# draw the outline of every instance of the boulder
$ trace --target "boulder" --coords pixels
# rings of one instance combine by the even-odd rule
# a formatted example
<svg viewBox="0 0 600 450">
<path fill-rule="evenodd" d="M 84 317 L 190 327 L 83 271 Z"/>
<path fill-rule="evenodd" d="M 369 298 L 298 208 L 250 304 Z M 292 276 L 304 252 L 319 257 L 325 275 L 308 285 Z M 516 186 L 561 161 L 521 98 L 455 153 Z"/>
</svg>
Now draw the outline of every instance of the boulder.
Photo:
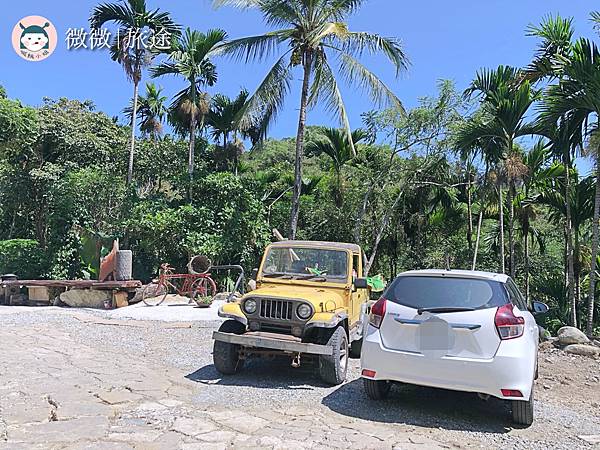
<svg viewBox="0 0 600 450">
<path fill-rule="evenodd" d="M 165 293 L 165 287 L 161 285 L 160 287 L 157 283 L 151 283 L 136 289 L 135 294 L 132 298 L 128 300 L 129 305 L 141 302 L 145 290 L 147 298 L 150 298 L 162 295 Z"/>
<path fill-rule="evenodd" d="M 577 328 L 569 326 L 566 326 L 559 329 L 557 334 L 560 345 L 581 344 L 585 344 L 589 343 L 589 340 L 585 334 Z"/>
<path fill-rule="evenodd" d="M 108 302 L 110 306 L 112 302 L 112 291 L 105 291 L 85 289 L 72 289 L 60 294 L 60 300 L 69 306 L 74 307 L 83 307 L 105 309 L 105 302 Z"/>
<path fill-rule="evenodd" d="M 579 344 L 573 344 L 565 346 L 564 351 L 568 353 L 583 356 L 594 357 L 600 355 L 600 348 L 591 345 Z"/>
</svg>

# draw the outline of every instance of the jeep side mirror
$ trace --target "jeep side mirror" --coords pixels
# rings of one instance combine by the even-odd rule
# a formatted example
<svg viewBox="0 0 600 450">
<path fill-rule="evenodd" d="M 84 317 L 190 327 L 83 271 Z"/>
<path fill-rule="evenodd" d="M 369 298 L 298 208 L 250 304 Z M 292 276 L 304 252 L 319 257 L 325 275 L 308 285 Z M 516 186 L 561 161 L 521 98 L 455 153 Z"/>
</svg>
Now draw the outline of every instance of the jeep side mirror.
<svg viewBox="0 0 600 450">
<path fill-rule="evenodd" d="M 533 301 L 532 308 L 532 313 L 535 315 L 539 315 L 547 313 L 549 309 L 548 305 L 542 302 L 537 301 Z"/>
<path fill-rule="evenodd" d="M 356 278 L 354 282 L 354 285 L 355 289 L 367 289 L 368 287 L 368 283 L 366 278 Z"/>
<path fill-rule="evenodd" d="M 258 272 L 258 268 L 253 268 L 255 269 L 252 269 L 250 277 L 251 279 L 256 280 Z"/>
</svg>

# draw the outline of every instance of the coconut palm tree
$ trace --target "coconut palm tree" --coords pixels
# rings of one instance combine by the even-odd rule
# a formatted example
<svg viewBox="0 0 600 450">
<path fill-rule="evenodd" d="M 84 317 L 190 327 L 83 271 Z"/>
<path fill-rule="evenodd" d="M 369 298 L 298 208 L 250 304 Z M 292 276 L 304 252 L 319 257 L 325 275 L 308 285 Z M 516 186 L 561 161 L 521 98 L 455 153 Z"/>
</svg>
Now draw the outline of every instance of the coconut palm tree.
<svg viewBox="0 0 600 450">
<path fill-rule="evenodd" d="M 365 53 L 381 53 L 389 59 L 395 68 L 397 75 L 407 67 L 408 61 L 398 40 L 366 32 L 351 32 L 344 21 L 363 4 L 366 0 L 214 0 L 215 4 L 257 9 L 262 14 L 267 25 L 280 28 L 262 35 L 236 39 L 223 46 L 224 51 L 240 59 L 262 61 L 271 56 L 281 46 L 285 49 L 249 100 L 242 116 L 243 120 L 254 122 L 257 114 L 273 117 L 279 112 L 288 93 L 295 68 L 301 68 L 302 78 L 295 161 L 295 178 L 290 223 L 290 237 L 295 238 L 299 214 L 299 202 L 302 186 L 302 165 L 307 109 L 321 101 L 336 115 L 349 138 L 351 133 L 349 121 L 338 83 L 331 65 L 332 61 L 337 60 L 340 75 L 344 80 L 367 90 L 376 103 L 388 103 L 402 109 L 401 102 L 389 88 L 357 59 Z"/>
<path fill-rule="evenodd" d="M 138 102 L 138 92 L 139 84 L 142 78 L 142 70 L 150 64 L 154 53 L 137 39 L 143 31 L 150 30 L 154 33 L 167 33 L 175 37 L 179 32 L 179 26 L 170 18 L 170 13 L 147 9 L 145 0 L 124 0 L 114 3 L 102 3 L 94 8 L 89 19 L 91 29 L 99 29 L 108 22 L 114 22 L 120 28 L 111 46 L 110 51 L 111 58 L 122 66 L 128 79 L 133 83 L 134 90 L 133 95 L 131 142 L 129 152 L 127 178 L 128 185 L 132 181 L 135 149 L 135 143 Z"/>
<path fill-rule="evenodd" d="M 331 160 L 335 177 L 334 194 L 334 198 L 337 206 L 341 207 L 343 202 L 342 183 L 342 177 L 341 173 L 343 166 L 354 158 L 353 148 L 360 142 L 364 140 L 368 137 L 367 133 L 361 129 L 354 130 L 351 134 L 351 143 L 345 131 L 335 128 L 324 128 L 317 139 L 312 140 L 307 143 L 306 154 L 318 156 L 325 153 Z"/>
<path fill-rule="evenodd" d="M 206 95 L 202 91 L 203 86 L 213 86 L 217 80 L 216 66 L 211 62 L 210 57 L 214 53 L 217 46 L 225 41 L 227 36 L 226 32 L 220 29 L 209 30 L 206 34 L 187 28 L 181 37 L 174 42 L 168 53 L 168 59 L 150 70 L 152 77 L 156 77 L 168 75 L 175 75 L 183 78 L 190 84 L 176 95 L 173 104 L 175 110 L 182 111 L 189 119 L 189 138 L 188 171 L 190 187 L 189 192 L 190 196 L 194 173 L 195 143 L 197 121 L 202 122 L 207 111 L 205 101 L 198 102 L 198 100 L 206 100 Z"/>
<path fill-rule="evenodd" d="M 476 94 L 480 97 L 481 105 L 478 115 L 461 126 L 458 133 L 457 141 L 459 148 L 472 148 L 478 141 L 484 144 L 479 146 L 485 150 L 484 159 L 490 163 L 490 167 L 497 165 L 500 230 L 500 247 L 501 271 L 505 272 L 504 225 L 504 207 L 503 192 L 501 180 L 506 177 L 509 185 L 508 194 L 509 216 L 509 244 L 510 274 L 514 277 L 516 271 L 514 245 L 514 217 L 513 198 L 515 194 L 515 185 L 522 167 L 515 152 L 515 140 L 523 136 L 535 133 L 534 125 L 524 122 L 531 104 L 539 98 L 539 92 L 533 88 L 528 80 L 520 80 L 520 72 L 515 68 L 500 66 L 494 70 L 481 70 L 465 92 L 466 97 Z"/>
<path fill-rule="evenodd" d="M 589 121 L 596 119 L 600 116 L 600 52 L 596 44 L 587 39 L 580 38 L 573 45 L 570 54 L 559 55 L 553 60 L 557 71 L 560 75 L 559 82 L 548 87 L 544 103 L 541 108 L 541 122 L 552 124 L 566 116 L 570 117 L 573 128 L 571 142 L 573 147 L 582 147 L 584 139 L 597 129 L 597 125 L 588 127 Z M 594 208 L 591 267 L 590 278 L 590 294 L 588 298 L 588 320 L 585 328 L 591 335 L 593 324 L 593 313 L 595 297 L 596 269 L 596 258 L 598 254 L 599 236 L 598 222 L 600 214 L 600 172 L 600 165 L 596 164 L 597 184 Z"/>
</svg>

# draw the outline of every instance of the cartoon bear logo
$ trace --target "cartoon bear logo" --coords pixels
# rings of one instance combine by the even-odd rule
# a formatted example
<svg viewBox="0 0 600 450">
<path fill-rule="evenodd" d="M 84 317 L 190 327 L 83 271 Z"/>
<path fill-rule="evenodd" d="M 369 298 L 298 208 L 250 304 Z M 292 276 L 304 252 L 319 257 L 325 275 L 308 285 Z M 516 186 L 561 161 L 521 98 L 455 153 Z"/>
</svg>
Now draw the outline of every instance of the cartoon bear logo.
<svg viewBox="0 0 600 450">
<path fill-rule="evenodd" d="M 20 40 L 20 49 L 26 49 L 32 52 L 37 52 L 43 49 L 49 49 L 49 38 L 45 29 L 51 25 L 47 21 L 42 27 L 34 25 L 26 27 L 21 23 L 19 23 L 20 28 L 23 29 Z"/>
<path fill-rule="evenodd" d="M 44 17 L 40 16 L 28 16 L 21 19 L 13 28 L 12 39 L 13 47 L 16 53 L 21 57 L 29 61 L 40 61 L 45 59 L 53 53 L 57 46 L 58 38 L 56 29 L 50 21 Z"/>
</svg>

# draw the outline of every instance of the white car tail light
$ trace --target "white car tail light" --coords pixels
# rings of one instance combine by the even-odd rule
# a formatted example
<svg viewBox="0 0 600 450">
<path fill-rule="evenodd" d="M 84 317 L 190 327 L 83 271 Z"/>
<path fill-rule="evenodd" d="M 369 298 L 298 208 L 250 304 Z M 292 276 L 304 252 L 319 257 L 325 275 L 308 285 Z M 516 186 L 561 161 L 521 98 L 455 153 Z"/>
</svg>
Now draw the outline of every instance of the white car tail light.
<svg viewBox="0 0 600 450">
<path fill-rule="evenodd" d="M 510 303 L 499 307 L 495 315 L 495 325 L 499 335 L 502 340 L 517 338 L 523 335 L 525 321 L 523 317 L 515 316 L 513 310 L 514 306 Z"/>
<path fill-rule="evenodd" d="M 382 297 L 371 307 L 371 311 L 369 319 L 369 323 L 375 327 L 380 328 L 382 322 L 385 315 L 386 309 L 386 299 Z"/>
</svg>

